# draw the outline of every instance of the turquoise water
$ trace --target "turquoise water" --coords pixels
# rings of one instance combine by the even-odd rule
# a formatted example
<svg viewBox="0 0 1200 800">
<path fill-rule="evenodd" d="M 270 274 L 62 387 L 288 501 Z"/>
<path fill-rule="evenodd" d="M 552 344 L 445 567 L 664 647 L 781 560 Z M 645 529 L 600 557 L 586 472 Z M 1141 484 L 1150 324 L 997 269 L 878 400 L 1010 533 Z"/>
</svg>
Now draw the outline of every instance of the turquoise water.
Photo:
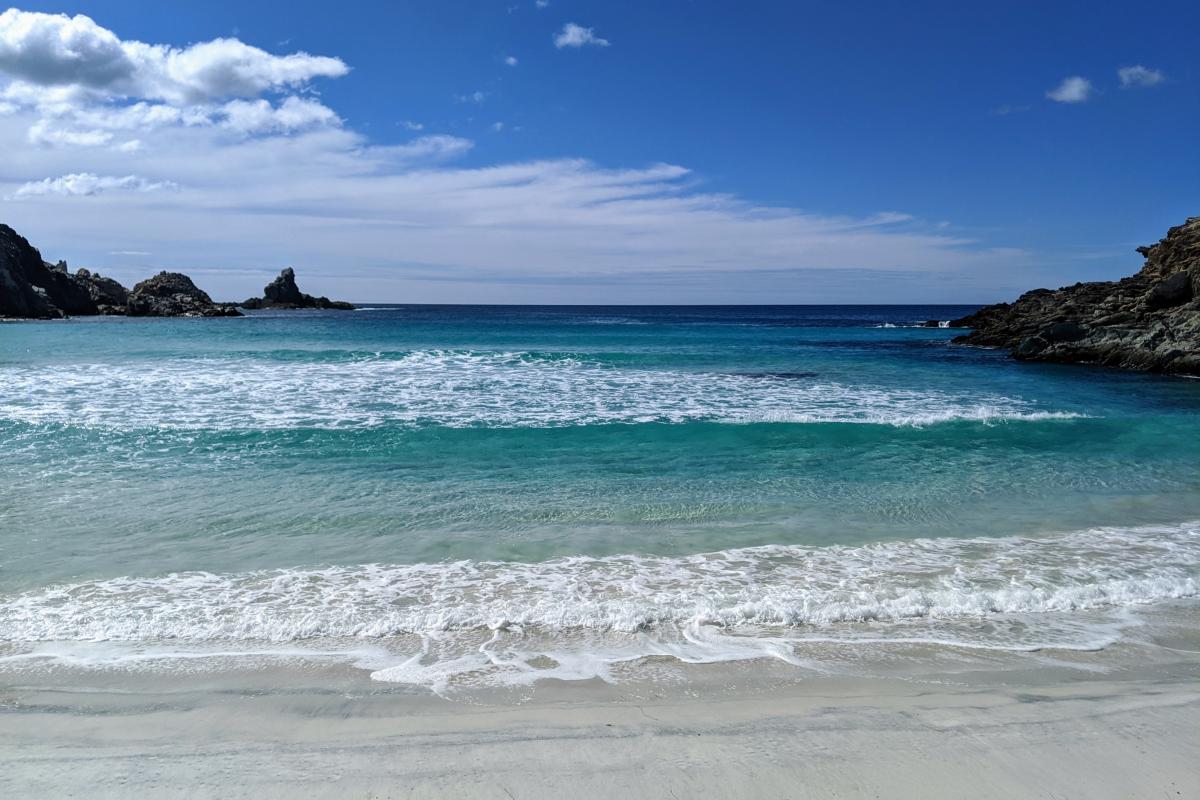
<svg viewBox="0 0 1200 800">
<path fill-rule="evenodd" d="M 1005 647 L 1092 646 L 1112 638 L 1095 614 L 1195 595 L 1200 564 L 1200 382 L 1081 368 L 1017 364 L 997 352 L 951 346 L 952 330 L 910 326 L 971 310 L 943 307 L 554 308 L 408 306 L 337 312 L 257 313 L 238 320 L 86 319 L 0 326 L 0 635 L 21 659 L 80 642 L 245 650 L 270 642 L 328 647 L 351 640 L 381 648 L 373 668 L 380 679 L 425 683 L 484 672 L 546 673 L 589 654 L 608 664 L 654 653 L 696 660 L 780 652 L 803 637 L 883 635 L 921 625 L 924 636 Z"/>
</svg>

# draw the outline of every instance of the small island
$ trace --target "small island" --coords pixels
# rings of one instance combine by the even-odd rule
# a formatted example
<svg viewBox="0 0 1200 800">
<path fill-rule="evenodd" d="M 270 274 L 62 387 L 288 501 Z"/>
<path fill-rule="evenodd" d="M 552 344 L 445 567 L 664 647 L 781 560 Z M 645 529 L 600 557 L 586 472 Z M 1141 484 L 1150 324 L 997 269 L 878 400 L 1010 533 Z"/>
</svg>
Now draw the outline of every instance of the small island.
<svg viewBox="0 0 1200 800">
<path fill-rule="evenodd" d="M 249 298 L 240 305 L 246 309 L 278 309 L 283 310 L 306 309 L 354 310 L 354 304 L 342 301 L 332 301 L 323 296 L 316 297 L 301 292 L 296 284 L 294 271 L 291 267 L 283 269 L 279 276 L 264 288 L 263 298 Z"/>
</svg>

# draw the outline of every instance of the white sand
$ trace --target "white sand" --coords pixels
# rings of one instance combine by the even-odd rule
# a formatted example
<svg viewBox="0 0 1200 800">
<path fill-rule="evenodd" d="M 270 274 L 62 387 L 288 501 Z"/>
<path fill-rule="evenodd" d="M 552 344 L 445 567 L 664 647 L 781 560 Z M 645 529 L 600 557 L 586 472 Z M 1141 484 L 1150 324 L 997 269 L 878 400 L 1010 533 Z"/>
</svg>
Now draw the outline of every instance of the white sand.
<svg viewBox="0 0 1200 800">
<path fill-rule="evenodd" d="M 0 797 L 342 797 L 651 798 L 670 797 L 875 798 L 1197 798 L 1200 790 L 1200 655 L 1184 653 L 1139 670 L 1133 653 L 1075 657 L 1075 665 L 960 673 L 956 677 L 820 678 L 755 683 L 748 676 L 773 673 L 772 666 L 700 667 L 701 683 L 674 687 L 610 687 L 595 683 L 542 685 L 527 702 L 452 701 L 366 682 L 360 677 L 282 671 L 189 684 L 128 676 L 100 690 L 69 689 L 61 680 L 8 685 L 0 695 Z"/>
</svg>

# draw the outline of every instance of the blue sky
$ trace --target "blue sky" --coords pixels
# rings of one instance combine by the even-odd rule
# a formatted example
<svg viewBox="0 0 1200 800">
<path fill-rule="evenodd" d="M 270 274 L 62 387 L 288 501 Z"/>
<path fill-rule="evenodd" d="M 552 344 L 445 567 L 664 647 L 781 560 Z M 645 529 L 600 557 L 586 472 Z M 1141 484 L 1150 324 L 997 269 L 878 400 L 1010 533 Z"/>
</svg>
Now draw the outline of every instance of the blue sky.
<svg viewBox="0 0 1200 800">
<path fill-rule="evenodd" d="M 463 2 L 402 3 L 210 2 L 199 4 L 109 2 L 25 3 L 0 18 L 0 146 L 14 155 L 0 164 L 0 219 L 14 225 L 45 252 L 132 282 L 161 267 L 188 271 L 215 296 L 253 294 L 279 267 L 295 265 L 305 289 L 358 300 L 437 302 L 981 302 L 1005 299 L 1030 287 L 1122 276 L 1140 265 L 1133 250 L 1200 209 L 1200 58 L 1194 43 L 1200 12 L 1195 3 L 981 3 Z"/>
</svg>

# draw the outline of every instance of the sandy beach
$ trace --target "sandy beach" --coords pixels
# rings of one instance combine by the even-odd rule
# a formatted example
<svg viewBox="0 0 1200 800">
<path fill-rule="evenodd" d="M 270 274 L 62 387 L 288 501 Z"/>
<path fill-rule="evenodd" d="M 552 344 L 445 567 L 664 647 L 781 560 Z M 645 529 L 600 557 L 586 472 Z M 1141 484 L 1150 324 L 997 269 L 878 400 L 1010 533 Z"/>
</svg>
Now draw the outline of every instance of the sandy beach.
<svg viewBox="0 0 1200 800">
<path fill-rule="evenodd" d="M 942 648 L 921 667 L 915 661 L 883 666 L 872 676 L 799 674 L 793 666 L 767 661 L 685 667 L 682 680 L 619 684 L 544 681 L 520 694 L 478 693 L 443 698 L 409 687 L 381 684 L 346 666 L 307 670 L 278 667 L 180 675 L 100 673 L 7 676 L 0 700 L 0 794 L 11 797 L 460 797 L 503 798 L 575 797 L 1010 798 L 1184 798 L 1200 796 L 1200 654 L 1185 627 L 1159 626 L 1136 642 L 1093 653 L 984 654 Z M 1174 622 L 1190 621 L 1195 609 L 1183 604 Z"/>
</svg>

